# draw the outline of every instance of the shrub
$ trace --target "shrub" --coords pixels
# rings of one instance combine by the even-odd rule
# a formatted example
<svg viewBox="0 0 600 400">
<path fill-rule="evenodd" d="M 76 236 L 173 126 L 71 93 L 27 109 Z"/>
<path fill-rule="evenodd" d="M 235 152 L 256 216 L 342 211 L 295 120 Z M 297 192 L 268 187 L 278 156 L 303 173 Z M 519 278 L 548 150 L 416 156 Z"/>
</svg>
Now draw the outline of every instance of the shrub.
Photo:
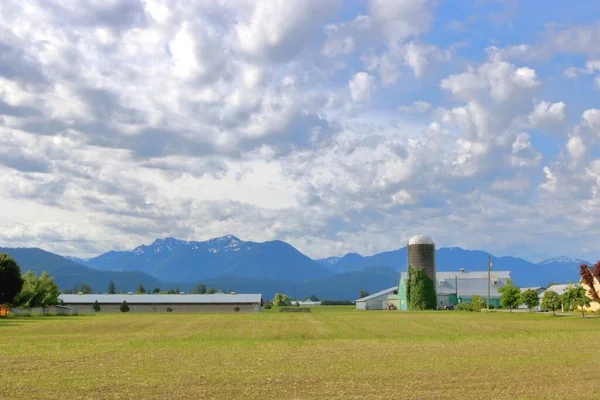
<svg viewBox="0 0 600 400">
<path fill-rule="evenodd" d="M 235 312 L 239 312 L 240 311 L 240 307 L 238 306 L 237 305 L 234 309 Z"/>
<path fill-rule="evenodd" d="M 264 307 L 264 309 L 270 309 L 272 308 L 271 304 L 265 304 Z"/>
<path fill-rule="evenodd" d="M 130 309 L 128 305 L 125 300 L 121 303 L 120 310 L 120 311 L 125 313 L 130 311 Z"/>
<path fill-rule="evenodd" d="M 166 310 L 167 312 L 171 312 L 174 310 L 170 307 L 167 307 Z"/>
<path fill-rule="evenodd" d="M 473 311 L 473 308 L 471 303 L 460 303 L 456 305 L 455 310 L 460 311 Z"/>
</svg>

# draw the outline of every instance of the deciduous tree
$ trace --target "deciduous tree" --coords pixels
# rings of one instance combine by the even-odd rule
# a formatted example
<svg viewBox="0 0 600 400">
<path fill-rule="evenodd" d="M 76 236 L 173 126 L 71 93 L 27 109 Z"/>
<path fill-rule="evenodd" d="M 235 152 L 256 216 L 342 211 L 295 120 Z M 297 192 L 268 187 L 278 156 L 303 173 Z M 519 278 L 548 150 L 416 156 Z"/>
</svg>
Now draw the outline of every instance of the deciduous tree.
<svg viewBox="0 0 600 400">
<path fill-rule="evenodd" d="M 279 293 L 276 293 L 272 301 L 273 305 L 276 306 L 289 306 L 291 305 L 291 301 L 289 297 L 287 295 Z"/>
<path fill-rule="evenodd" d="M 581 308 L 582 316 L 585 317 L 585 307 L 589 306 L 592 300 L 587 296 L 586 289 L 580 285 L 569 285 L 565 291 L 564 296 L 570 300 L 573 307 L 576 308 Z"/>
<path fill-rule="evenodd" d="M 530 310 L 530 312 L 532 312 L 534 307 L 539 306 L 540 302 L 539 296 L 537 292 L 532 289 L 528 289 L 526 290 L 520 294 L 520 303 L 526 305 Z"/>
<path fill-rule="evenodd" d="M 509 308 L 511 313 L 513 308 L 518 307 L 520 299 L 520 289 L 512 283 L 512 280 L 508 279 L 502 287 L 498 288 L 498 291 L 501 293 L 500 302 L 503 308 Z"/>
<path fill-rule="evenodd" d="M 15 304 L 25 308 L 35 308 L 40 307 L 44 308 L 58 304 L 59 300 L 60 291 L 58 287 L 54 282 L 52 277 L 45 271 L 38 278 L 33 271 L 28 271 L 23 277 L 24 284 L 22 289 L 16 297 L 15 295 Z"/>
<path fill-rule="evenodd" d="M 16 261 L 14 260 L 5 253 L 0 254 L 0 304 L 12 304 L 16 295 L 20 292 L 24 284 L 20 268 Z"/>
<path fill-rule="evenodd" d="M 99 305 L 98 301 L 97 299 L 93 305 L 93 309 L 95 312 L 99 312 L 101 310 L 100 303 Z"/>
<path fill-rule="evenodd" d="M 542 308 L 546 309 L 550 309 L 553 311 L 553 315 L 555 315 L 555 310 L 560 307 L 561 301 L 560 296 L 555 292 L 550 290 L 546 290 L 544 293 L 542 300 Z"/>
<path fill-rule="evenodd" d="M 485 306 L 485 302 L 483 298 L 481 296 L 477 295 L 473 295 L 471 299 L 471 305 L 472 311 L 480 312 Z"/>
</svg>

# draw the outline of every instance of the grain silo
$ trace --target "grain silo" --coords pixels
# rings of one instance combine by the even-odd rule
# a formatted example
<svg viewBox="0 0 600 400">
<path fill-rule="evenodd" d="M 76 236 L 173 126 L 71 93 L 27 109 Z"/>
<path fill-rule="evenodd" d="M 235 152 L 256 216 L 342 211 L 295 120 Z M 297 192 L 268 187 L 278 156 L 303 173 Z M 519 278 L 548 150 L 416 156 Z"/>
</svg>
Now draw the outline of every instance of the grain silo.
<svg viewBox="0 0 600 400">
<path fill-rule="evenodd" d="M 416 270 L 423 270 L 430 279 L 436 284 L 435 250 L 435 245 L 433 241 L 429 236 L 423 234 L 419 234 L 409 238 L 407 249 L 407 267 L 409 266 Z"/>
</svg>

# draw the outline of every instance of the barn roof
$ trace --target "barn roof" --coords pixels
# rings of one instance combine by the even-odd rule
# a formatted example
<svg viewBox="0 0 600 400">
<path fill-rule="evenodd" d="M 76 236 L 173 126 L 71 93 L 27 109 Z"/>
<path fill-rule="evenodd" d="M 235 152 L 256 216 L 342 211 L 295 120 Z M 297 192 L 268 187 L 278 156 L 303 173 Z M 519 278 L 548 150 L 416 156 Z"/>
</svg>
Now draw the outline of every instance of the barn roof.
<svg viewBox="0 0 600 400">
<path fill-rule="evenodd" d="M 381 291 L 362 298 L 355 301 L 357 302 L 361 302 L 373 299 L 377 297 L 389 294 L 398 289 L 398 285 L 390 288 Z"/>
<path fill-rule="evenodd" d="M 129 304 L 211 304 L 218 303 L 245 304 L 260 303 L 262 298 L 262 294 L 61 294 L 59 298 L 63 300 L 66 304 L 88 304 L 93 303 L 97 300 L 101 304 L 119 304 L 125 301 Z"/>
</svg>

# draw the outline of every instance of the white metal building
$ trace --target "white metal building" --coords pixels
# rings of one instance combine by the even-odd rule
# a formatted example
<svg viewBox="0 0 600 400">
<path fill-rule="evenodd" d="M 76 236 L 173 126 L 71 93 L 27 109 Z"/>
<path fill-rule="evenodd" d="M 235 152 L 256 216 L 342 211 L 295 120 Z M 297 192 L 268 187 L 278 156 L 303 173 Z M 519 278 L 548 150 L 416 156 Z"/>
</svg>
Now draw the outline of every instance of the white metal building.
<svg viewBox="0 0 600 400">
<path fill-rule="evenodd" d="M 387 309 L 388 301 L 388 296 L 391 294 L 397 294 L 398 286 L 392 287 L 365 297 L 355 301 L 356 309 L 363 310 L 380 310 Z"/>
<path fill-rule="evenodd" d="M 78 312 L 84 313 L 93 312 L 93 304 L 98 301 L 102 312 L 119 312 L 123 300 L 127 303 L 131 312 L 166 312 L 170 310 L 174 312 L 258 312 L 262 305 L 262 294 L 256 294 L 128 294 L 61 294 L 59 297 L 65 304 Z"/>
</svg>

